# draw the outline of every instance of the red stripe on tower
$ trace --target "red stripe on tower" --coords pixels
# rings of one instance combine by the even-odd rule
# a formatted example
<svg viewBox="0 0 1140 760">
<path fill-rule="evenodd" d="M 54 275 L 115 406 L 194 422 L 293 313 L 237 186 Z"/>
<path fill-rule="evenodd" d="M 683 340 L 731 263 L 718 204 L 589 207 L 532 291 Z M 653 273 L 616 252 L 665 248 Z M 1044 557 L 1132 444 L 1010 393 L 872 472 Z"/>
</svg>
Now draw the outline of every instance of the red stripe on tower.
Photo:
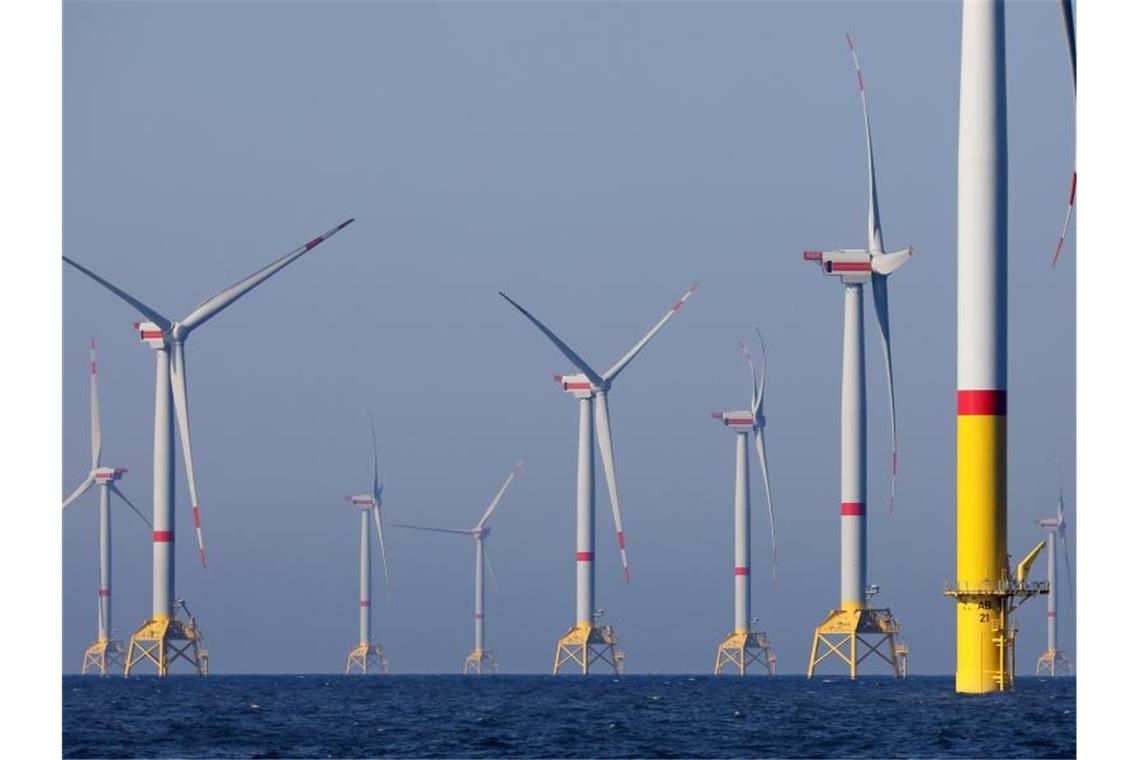
<svg viewBox="0 0 1140 760">
<path fill-rule="evenodd" d="M 98 591 L 98 596 L 106 598 L 111 596 L 111 589 L 101 588 Z"/>
<path fill-rule="evenodd" d="M 865 504 L 858 502 L 841 502 L 840 511 L 842 517 L 855 516 L 865 516 Z"/>
<path fill-rule="evenodd" d="M 370 607 L 370 601 L 366 600 L 362 600 L 360 603 L 361 608 L 362 607 Z"/>
<path fill-rule="evenodd" d="M 1050 618 L 1056 618 L 1056 612 L 1047 612 L 1047 617 Z"/>
<path fill-rule="evenodd" d="M 483 615 L 479 613 L 475 613 L 475 615 L 474 616 L 476 620 L 481 620 L 483 617 Z"/>
<path fill-rule="evenodd" d="M 582 562 L 594 562 L 594 552 L 584 552 L 580 551 L 576 553 L 577 561 Z"/>
<path fill-rule="evenodd" d="M 164 543 L 173 542 L 174 538 L 174 531 L 161 531 L 155 530 L 153 533 L 153 542 L 158 543 Z"/>
<path fill-rule="evenodd" d="M 978 415 L 991 416 L 1004 416 L 1007 412 L 1007 390 L 957 390 L 957 415 L 962 416 Z"/>
<path fill-rule="evenodd" d="M 750 567 L 735 567 L 734 574 L 738 576 L 750 576 Z"/>
</svg>

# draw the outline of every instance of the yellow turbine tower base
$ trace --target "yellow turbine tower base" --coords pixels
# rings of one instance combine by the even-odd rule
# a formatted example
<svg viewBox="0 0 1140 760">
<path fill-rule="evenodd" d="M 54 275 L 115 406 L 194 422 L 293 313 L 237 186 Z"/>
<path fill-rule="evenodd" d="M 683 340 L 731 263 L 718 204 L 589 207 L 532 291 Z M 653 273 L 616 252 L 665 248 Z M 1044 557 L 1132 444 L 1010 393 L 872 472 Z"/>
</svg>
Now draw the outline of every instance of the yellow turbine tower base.
<svg viewBox="0 0 1140 760">
<path fill-rule="evenodd" d="M 464 664 L 462 673 L 465 675 L 470 674 L 493 674 L 498 672 L 498 661 L 490 650 L 485 650 L 475 649 L 466 658 Z"/>
<path fill-rule="evenodd" d="M 1072 675 L 1073 671 L 1072 663 L 1066 652 L 1059 650 L 1050 650 L 1045 651 L 1037 660 L 1035 675 L 1041 675 L 1056 676 L 1057 667 L 1061 667 L 1063 672 Z"/>
<path fill-rule="evenodd" d="M 206 650 L 204 634 L 192 617 L 189 623 L 176 617 L 148 620 L 131 636 L 124 671 L 124 676 L 130 676 L 135 667 L 145 662 L 153 663 L 160 677 L 168 675 L 171 665 L 181 659 L 188 663 L 199 676 L 208 676 L 208 654 Z"/>
<path fill-rule="evenodd" d="M 813 677 L 816 666 L 831 656 L 835 656 L 846 664 L 851 679 L 856 679 L 859 665 L 872 655 L 876 655 L 890 665 L 897 677 L 903 677 L 904 671 L 900 668 L 896 640 L 902 630 L 889 609 L 854 608 L 845 610 L 833 610 L 820 626 L 816 628 L 807 673 L 809 679 Z M 886 652 L 881 648 L 887 646 Z"/>
<path fill-rule="evenodd" d="M 372 643 L 361 643 L 350 652 L 347 659 L 345 674 L 349 674 L 353 672 L 358 672 L 365 675 L 371 672 L 378 674 L 386 674 L 388 670 L 388 662 L 380 646 Z"/>
<path fill-rule="evenodd" d="M 762 663 L 769 675 L 775 675 L 776 657 L 772 650 L 771 643 L 765 632 L 745 630 L 737 630 L 727 636 L 718 647 L 714 670 L 715 676 L 735 671 L 741 675 L 746 675 L 749 666 L 757 662 Z"/>
<path fill-rule="evenodd" d="M 558 642 L 553 672 L 556 676 L 565 668 L 575 670 L 580 669 L 583 675 L 588 674 L 592 665 L 599 660 L 609 665 L 615 675 L 623 675 L 625 654 L 617 649 L 617 637 L 610 625 L 597 626 L 586 624 L 578 624 L 564 635 Z"/>
<path fill-rule="evenodd" d="M 125 648 L 122 642 L 116 640 L 100 639 L 88 646 L 84 653 L 82 669 L 82 674 L 94 673 L 103 676 L 107 675 L 111 670 L 123 667 L 123 657 L 125 653 Z"/>
</svg>

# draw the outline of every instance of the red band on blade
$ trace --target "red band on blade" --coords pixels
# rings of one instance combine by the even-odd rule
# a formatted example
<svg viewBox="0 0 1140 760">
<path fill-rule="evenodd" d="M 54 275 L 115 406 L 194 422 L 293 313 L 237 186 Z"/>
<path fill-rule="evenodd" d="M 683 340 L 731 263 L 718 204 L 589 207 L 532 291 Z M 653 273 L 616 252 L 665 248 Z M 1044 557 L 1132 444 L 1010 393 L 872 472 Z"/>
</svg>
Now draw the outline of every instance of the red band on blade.
<svg viewBox="0 0 1140 760">
<path fill-rule="evenodd" d="M 323 236 L 318 236 L 304 245 L 305 250 L 309 250 L 320 244 L 324 238 Z"/>
<path fill-rule="evenodd" d="M 962 416 L 983 415 L 981 416 L 1004 416 L 1007 412 L 1007 392 L 1003 390 L 957 390 L 957 415 Z"/>
<path fill-rule="evenodd" d="M 864 89 L 863 78 L 861 70 L 857 70 L 858 86 L 861 92 Z"/>
<path fill-rule="evenodd" d="M 734 574 L 738 576 L 750 576 L 750 567 L 735 567 Z"/>
<path fill-rule="evenodd" d="M 842 502 L 840 508 L 841 516 L 865 516 L 865 504 L 857 502 Z"/>
<path fill-rule="evenodd" d="M 155 530 L 153 533 L 153 542 L 159 543 L 160 542 L 172 542 L 174 539 L 174 531 L 161 531 Z"/>
<path fill-rule="evenodd" d="M 672 308 L 672 312 L 678 312 L 683 305 L 684 301 L 683 299 L 677 301 Z"/>
<path fill-rule="evenodd" d="M 594 552 L 577 552 L 577 561 L 582 562 L 594 562 Z"/>
<path fill-rule="evenodd" d="M 99 589 L 97 594 L 101 597 L 111 597 L 111 589 Z"/>
<path fill-rule="evenodd" d="M 1069 202 L 1069 205 L 1073 205 L 1075 198 L 1076 187 L 1077 179 L 1077 175 L 1075 171 L 1073 173 L 1071 191 Z"/>
<path fill-rule="evenodd" d="M 192 508 L 193 517 L 196 530 L 201 528 L 201 524 L 199 508 L 196 504 Z"/>
<path fill-rule="evenodd" d="M 831 267 L 832 271 L 871 271 L 871 266 L 869 262 L 847 262 L 837 261 L 832 263 Z"/>
<path fill-rule="evenodd" d="M 363 607 L 370 607 L 370 601 L 360 601 L 360 606 Z"/>
<path fill-rule="evenodd" d="M 1056 618 L 1056 613 L 1054 612 L 1048 612 L 1047 615 L 1048 618 Z"/>
<path fill-rule="evenodd" d="M 625 549 L 625 545 L 624 532 L 618 530 L 617 536 L 619 547 L 619 549 Z"/>
</svg>

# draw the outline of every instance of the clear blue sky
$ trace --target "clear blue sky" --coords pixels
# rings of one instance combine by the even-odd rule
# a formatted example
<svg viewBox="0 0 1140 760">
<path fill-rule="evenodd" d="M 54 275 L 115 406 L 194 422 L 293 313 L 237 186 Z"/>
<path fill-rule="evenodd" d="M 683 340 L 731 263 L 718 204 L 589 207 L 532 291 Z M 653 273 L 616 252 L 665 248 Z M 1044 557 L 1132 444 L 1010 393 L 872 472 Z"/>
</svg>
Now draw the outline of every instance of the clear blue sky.
<svg viewBox="0 0 1140 760">
<path fill-rule="evenodd" d="M 188 344 L 191 414 L 210 570 L 197 568 L 184 478 L 177 465 L 178 589 L 203 622 L 217 672 L 339 671 L 356 637 L 357 517 L 341 497 L 367 489 L 371 471 L 367 412 L 376 416 L 388 519 L 456 527 L 473 524 L 518 456 L 529 462 L 496 514 L 488 546 L 504 597 L 488 597 L 488 640 L 508 672 L 547 671 L 556 639 L 573 623 L 575 405 L 549 379 L 568 363 L 495 292 L 501 288 L 538 314 L 589 361 L 609 366 L 696 280 L 702 289 L 620 378 L 610 404 L 634 583 L 623 586 L 603 482 L 598 487 L 598 600 L 621 639 L 630 672 L 709 671 L 718 641 L 732 626 L 732 439 L 707 412 L 746 405 L 749 390 L 735 343 L 759 324 L 769 344 L 768 441 L 781 554 L 780 582 L 771 586 L 762 490 L 754 486 L 754 610 L 773 640 L 785 674 L 804 670 L 812 629 L 838 601 L 838 421 L 842 289 L 800 258 L 802 249 L 865 245 L 866 177 L 859 103 L 843 33 L 853 34 L 868 86 L 886 246 L 915 246 L 916 258 L 890 280 L 901 465 L 895 516 L 887 518 L 889 434 L 881 351 L 868 313 L 870 578 L 899 617 L 912 649 L 912 673 L 952 672 L 955 610 L 940 589 L 954 575 L 956 150 L 960 9 L 956 3 L 659 5 L 153 4 L 66 2 L 64 13 L 64 251 L 169 315 L 181 316 L 206 297 L 350 215 L 356 223 L 201 329 Z M 1064 211 L 1074 138 L 1068 64 L 1056 3 L 1007 6 L 1010 137 L 1010 550 L 1017 558 L 1042 536 L 1033 519 L 1053 513 L 1059 457 L 1074 530 L 1074 271 L 1048 266 Z M 63 273 L 63 495 L 82 478 L 89 464 L 86 342 L 99 340 L 106 464 L 130 467 L 123 489 L 149 511 L 154 355 L 134 337 L 132 310 L 71 270 Z M 375 604 L 376 635 L 397 672 L 456 672 L 471 644 L 471 546 L 457 537 L 387 531 L 393 604 Z M 96 628 L 96 496 L 90 494 L 63 516 L 63 671 L 75 671 Z M 125 510 L 115 510 L 115 625 L 123 638 L 149 614 L 151 562 L 147 530 Z M 1044 647 L 1044 603 L 1034 601 L 1020 613 L 1019 660 L 1024 672 Z M 1073 652 L 1073 617 L 1063 601 L 1061 643 Z"/>
</svg>

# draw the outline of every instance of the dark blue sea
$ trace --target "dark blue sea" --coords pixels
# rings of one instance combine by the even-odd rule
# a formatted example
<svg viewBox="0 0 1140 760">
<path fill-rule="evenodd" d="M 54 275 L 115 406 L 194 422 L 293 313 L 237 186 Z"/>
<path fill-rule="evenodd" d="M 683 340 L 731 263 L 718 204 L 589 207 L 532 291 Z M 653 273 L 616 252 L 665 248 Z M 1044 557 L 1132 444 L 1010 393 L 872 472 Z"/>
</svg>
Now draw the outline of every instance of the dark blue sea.
<svg viewBox="0 0 1140 760">
<path fill-rule="evenodd" d="M 863 678 L 855 682 L 839 677 L 808 681 L 802 676 L 752 677 L 670 676 L 582 677 L 523 676 L 242 676 L 215 675 L 203 680 L 193 676 L 121 678 L 63 677 L 63 757 L 438 758 L 513 757 L 762 758 L 929 758 L 940 757 L 1075 758 L 1076 679 L 1019 677 L 1015 693 L 969 696 L 955 694 L 951 677 Z"/>
</svg>

